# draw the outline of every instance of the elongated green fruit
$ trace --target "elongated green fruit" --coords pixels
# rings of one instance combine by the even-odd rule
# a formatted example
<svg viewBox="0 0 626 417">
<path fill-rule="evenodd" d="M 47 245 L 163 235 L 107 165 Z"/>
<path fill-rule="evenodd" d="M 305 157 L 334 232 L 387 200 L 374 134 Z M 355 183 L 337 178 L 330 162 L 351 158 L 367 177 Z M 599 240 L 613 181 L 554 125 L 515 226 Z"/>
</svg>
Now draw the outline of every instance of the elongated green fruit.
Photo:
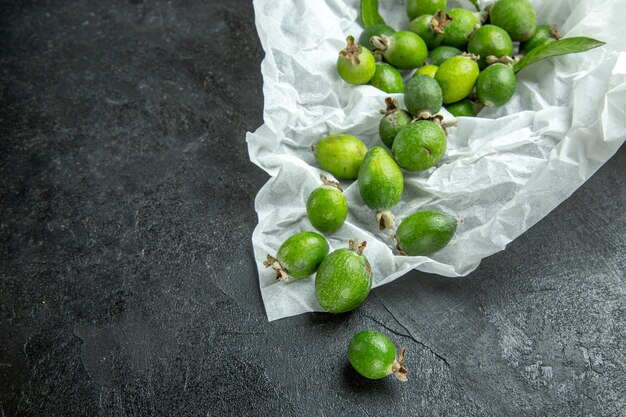
<svg viewBox="0 0 626 417">
<path fill-rule="evenodd" d="M 312 147 L 315 158 L 320 167 L 332 174 L 335 178 L 347 180 L 356 179 L 363 159 L 367 151 L 365 144 L 355 136 L 344 134 L 334 134 L 323 138 Z"/>
<path fill-rule="evenodd" d="M 440 211 L 427 210 L 416 212 L 405 219 L 398 228 L 396 234 L 397 246 L 399 250 L 410 256 L 428 256 L 444 248 L 450 241 L 454 235 L 459 221 L 454 217 Z"/>
<path fill-rule="evenodd" d="M 406 353 L 406 348 L 402 348 L 399 356 L 396 356 L 396 349 L 391 340 L 385 335 L 379 332 L 370 330 L 366 330 L 356 334 L 352 339 L 348 348 L 348 357 L 351 364 L 358 373 L 369 379 L 381 379 L 392 374 L 401 381 L 405 382 L 407 379 L 407 370 L 403 367 L 403 363 Z"/>
<path fill-rule="evenodd" d="M 404 188 L 403 175 L 401 170 L 396 162 L 383 147 L 377 146 L 370 149 L 365 156 L 361 165 L 358 176 L 358 185 L 360 194 L 367 206 L 372 209 L 377 211 L 377 218 L 381 231 L 394 225 L 394 217 L 389 210 L 399 202 L 402 196 Z"/>
<path fill-rule="evenodd" d="M 269 255 L 264 263 L 265 267 L 272 267 L 276 272 L 277 280 L 287 282 L 289 276 L 296 279 L 304 278 L 316 272 L 321 263 L 328 253 L 329 247 L 328 243 L 322 235 L 314 232 L 302 232 L 292 236 L 285 241 L 280 247 L 275 258 Z"/>
</svg>

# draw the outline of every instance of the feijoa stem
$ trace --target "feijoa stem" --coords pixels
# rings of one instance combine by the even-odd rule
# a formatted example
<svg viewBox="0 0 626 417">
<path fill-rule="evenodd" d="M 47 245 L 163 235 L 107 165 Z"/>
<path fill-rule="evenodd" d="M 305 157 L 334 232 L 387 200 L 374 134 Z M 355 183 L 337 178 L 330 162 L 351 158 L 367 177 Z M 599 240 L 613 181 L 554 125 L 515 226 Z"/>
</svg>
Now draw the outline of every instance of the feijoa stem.
<svg viewBox="0 0 626 417">
<path fill-rule="evenodd" d="M 323 184 L 325 185 L 334 187 L 341 191 L 343 191 L 343 190 L 340 184 L 336 181 L 329 180 L 324 174 L 320 174 L 320 178 Z"/>
<path fill-rule="evenodd" d="M 399 110 L 399 104 L 397 100 L 390 98 L 392 97 L 387 97 L 385 100 L 386 105 L 386 109 L 381 109 L 379 112 L 384 115 L 387 115 L 395 112 Z"/>
<path fill-rule="evenodd" d="M 561 39 L 562 36 L 558 30 L 556 26 L 552 26 L 550 32 L 553 37 L 557 40 Z"/>
<path fill-rule="evenodd" d="M 464 51 L 461 55 L 461 56 L 470 58 L 471 59 L 475 61 L 477 61 L 481 58 L 479 56 L 471 53 L 465 52 Z"/>
<path fill-rule="evenodd" d="M 500 63 L 508 65 L 512 65 L 513 62 L 515 62 L 514 58 L 509 56 L 504 55 L 506 56 L 499 57 L 492 55 L 490 55 L 486 57 L 486 62 L 490 65 L 496 63 Z"/>
<path fill-rule="evenodd" d="M 367 244 L 366 240 L 361 243 L 360 244 L 358 238 L 354 238 L 349 241 L 349 249 L 355 252 L 360 256 L 363 255 L 363 251 L 364 251 L 367 245 Z"/>
<path fill-rule="evenodd" d="M 373 36 L 370 40 L 370 41 L 377 51 L 385 51 L 388 47 L 389 41 L 389 37 L 385 35 L 380 35 L 382 36 Z"/>
<path fill-rule="evenodd" d="M 395 377 L 399 380 L 403 382 L 407 382 L 407 376 L 408 372 L 406 368 L 404 368 L 403 363 L 405 359 L 406 355 L 406 346 L 401 349 L 400 355 L 396 359 L 392 365 L 392 372 Z"/>
<path fill-rule="evenodd" d="M 268 254 L 266 259 L 263 264 L 266 268 L 271 267 L 275 270 L 276 274 L 276 281 L 288 282 L 289 277 L 287 273 L 280 264 L 277 259 Z"/>
<path fill-rule="evenodd" d="M 339 52 L 339 56 L 343 58 L 348 59 L 353 65 L 357 65 L 361 62 L 358 58 L 362 51 L 362 46 L 355 43 L 355 39 L 351 34 L 347 38 L 347 44 L 346 48 Z"/>
<path fill-rule="evenodd" d="M 376 217 L 379 225 L 379 230 L 384 230 L 388 228 L 393 228 L 395 224 L 395 218 L 393 215 L 389 210 L 384 210 L 386 211 L 379 211 L 376 213 Z"/>
<path fill-rule="evenodd" d="M 392 233 L 391 236 L 392 243 L 395 248 L 398 252 L 398 255 L 403 256 L 408 256 L 406 252 L 405 252 L 401 249 L 397 240 L 397 238 L 396 233 Z"/>
<path fill-rule="evenodd" d="M 449 15 L 440 10 L 438 10 L 432 19 L 430 25 L 435 34 L 442 35 L 445 33 L 444 27 L 453 19 Z"/>
</svg>

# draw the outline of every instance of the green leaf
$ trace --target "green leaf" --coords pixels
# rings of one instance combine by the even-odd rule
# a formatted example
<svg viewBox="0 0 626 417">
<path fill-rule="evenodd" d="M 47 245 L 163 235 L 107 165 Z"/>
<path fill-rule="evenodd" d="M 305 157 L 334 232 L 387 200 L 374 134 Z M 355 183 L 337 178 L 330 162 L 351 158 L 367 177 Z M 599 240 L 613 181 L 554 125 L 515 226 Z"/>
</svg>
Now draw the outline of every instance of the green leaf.
<svg viewBox="0 0 626 417">
<path fill-rule="evenodd" d="M 378 11 L 378 0 L 361 0 L 361 18 L 364 28 L 377 24 L 385 24 L 384 20 L 381 16 Z"/>
<path fill-rule="evenodd" d="M 556 56 L 581 52 L 596 48 L 605 44 L 606 43 L 592 38 L 582 37 L 574 37 L 570 38 L 564 38 L 535 48 L 525 55 L 520 61 L 516 62 L 513 66 L 514 71 L 516 74 L 528 66 L 540 60 Z"/>
</svg>

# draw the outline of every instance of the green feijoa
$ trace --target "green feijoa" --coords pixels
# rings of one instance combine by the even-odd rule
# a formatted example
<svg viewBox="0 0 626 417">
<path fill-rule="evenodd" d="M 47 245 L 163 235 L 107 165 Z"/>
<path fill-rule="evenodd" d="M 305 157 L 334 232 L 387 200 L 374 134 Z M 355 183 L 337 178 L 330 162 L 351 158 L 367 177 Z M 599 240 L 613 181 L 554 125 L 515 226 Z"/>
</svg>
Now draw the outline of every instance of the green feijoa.
<svg viewBox="0 0 626 417">
<path fill-rule="evenodd" d="M 532 50 L 537 47 L 554 41 L 560 39 L 561 36 L 556 27 L 548 25 L 537 25 L 535 31 L 531 37 L 527 41 L 520 43 L 519 48 L 519 52 L 522 54 L 526 54 Z"/>
<path fill-rule="evenodd" d="M 329 245 L 325 238 L 320 234 L 313 232 L 302 232 L 291 236 L 280 247 L 275 258 L 269 255 L 264 263 L 265 266 L 275 268 L 277 280 L 288 282 L 288 276 L 297 279 L 307 277 L 316 272 L 318 268 L 329 252 Z"/>
<path fill-rule="evenodd" d="M 513 55 L 513 44 L 510 37 L 506 31 L 494 25 L 486 25 L 481 27 L 472 34 L 468 44 L 468 52 L 476 55 L 480 57 L 478 61 L 479 68 L 483 69 L 488 66 L 487 57 L 492 56 L 496 58 Z"/>
<path fill-rule="evenodd" d="M 340 188 L 338 183 L 332 182 L 322 175 L 322 181 L 326 184 L 313 190 L 307 199 L 306 208 L 308 217 L 312 225 L 318 230 L 324 233 L 332 233 L 340 229 L 346 219 L 348 211 L 348 206 L 346 198 Z"/>
<path fill-rule="evenodd" d="M 407 14 L 410 19 L 414 19 L 422 15 L 428 14 L 433 15 L 439 10 L 441 11 L 445 11 L 447 3 L 447 0 L 406 0 L 406 8 Z"/>
<path fill-rule="evenodd" d="M 536 27 L 536 13 L 531 3 L 527 0 L 499 0 L 492 7 L 490 13 L 490 20 L 491 24 L 498 26 L 505 30 L 509 35 L 513 41 L 517 41 L 522 42 L 530 39 L 534 32 Z"/>
<path fill-rule="evenodd" d="M 449 9 L 447 13 L 451 20 L 445 27 L 443 45 L 451 46 L 462 49 L 467 45 L 470 36 L 475 29 L 480 26 L 480 19 L 476 13 L 466 9 L 459 8 Z"/>
<path fill-rule="evenodd" d="M 442 12 L 438 12 L 436 16 L 434 16 L 429 14 L 420 16 L 410 22 L 409 30 L 415 33 L 422 38 L 422 39 L 426 44 L 429 50 L 442 44 L 443 39 L 444 27 L 448 21 L 440 18 Z"/>
<path fill-rule="evenodd" d="M 388 63 L 399 69 L 412 69 L 421 66 L 429 53 L 426 45 L 422 39 L 414 33 L 409 31 L 399 31 L 391 35 L 374 36 L 371 39 L 372 44 L 376 47 L 375 52 L 380 52 Z"/>
<path fill-rule="evenodd" d="M 371 37 L 376 36 L 387 35 L 391 35 L 396 32 L 393 28 L 385 24 L 375 24 L 364 29 L 360 36 L 357 43 L 373 52 L 374 48 L 370 41 Z"/>
<path fill-rule="evenodd" d="M 415 76 L 419 74 L 422 74 L 427 75 L 433 78 L 434 78 L 436 73 L 438 69 L 439 68 L 435 65 L 427 64 L 429 65 L 425 65 L 418 69 L 414 75 Z"/>
<path fill-rule="evenodd" d="M 387 147 L 391 149 L 395 137 L 400 130 L 412 122 L 412 116 L 407 111 L 399 109 L 397 101 L 387 97 L 386 101 L 387 107 L 385 110 L 381 110 L 383 117 L 379 125 L 379 134 L 382 141 Z"/>
<path fill-rule="evenodd" d="M 481 72 L 476 82 L 476 93 L 479 101 L 486 106 L 499 106 L 504 104 L 512 97 L 515 92 L 516 86 L 516 76 L 511 66 L 499 63 L 491 65 Z"/>
<path fill-rule="evenodd" d="M 404 99 L 409 112 L 416 117 L 421 118 L 428 118 L 438 113 L 441 108 L 443 99 L 441 88 L 436 80 L 428 75 L 419 74 L 414 76 L 407 82 Z"/>
<path fill-rule="evenodd" d="M 341 313 L 350 311 L 358 307 L 367 297 L 370 291 L 372 282 L 372 269 L 367 259 L 363 254 L 366 242 L 359 244 L 356 239 L 350 241 L 350 248 L 335 250 L 325 257 L 318 269 L 315 280 L 315 293 L 320 306 L 325 310 L 332 313 Z"/>
<path fill-rule="evenodd" d="M 376 71 L 370 82 L 371 85 L 387 93 L 402 93 L 404 90 L 404 85 L 402 76 L 396 68 L 386 63 L 378 63 L 376 66 Z"/>
<path fill-rule="evenodd" d="M 399 250 L 410 256 L 428 256 L 444 248 L 450 241 L 453 237 L 456 231 L 458 223 L 457 219 L 443 212 L 431 210 L 424 210 L 412 214 L 402 221 L 396 232 L 397 245 Z"/>
<path fill-rule="evenodd" d="M 394 223 L 394 218 L 390 211 L 401 199 L 404 188 L 403 175 L 401 170 L 396 162 L 385 149 L 379 146 L 375 146 L 368 151 L 359 170 L 358 179 L 358 186 L 361 197 L 369 208 L 377 211 L 376 215 L 380 230 L 393 227 Z"/>
<path fill-rule="evenodd" d="M 478 65 L 473 58 L 466 56 L 456 56 L 445 61 L 440 65 L 434 79 L 439 83 L 442 90 L 443 98 L 443 103 L 447 104 L 456 102 L 461 100 L 469 95 L 473 88 L 480 72 Z"/>
<path fill-rule="evenodd" d="M 357 333 L 352 339 L 348 348 L 348 358 L 350 363 L 357 372 L 366 378 L 371 379 L 381 379 L 392 374 L 403 382 L 407 380 L 407 370 L 403 367 L 403 363 L 406 353 L 406 348 L 402 348 L 399 357 L 393 343 L 387 336 L 379 332 L 368 330 Z"/>
<path fill-rule="evenodd" d="M 355 136 L 344 134 L 334 134 L 323 138 L 312 147 L 315 158 L 320 167 L 330 173 L 338 179 L 347 180 L 352 180 L 357 178 L 361 163 L 368 149 L 363 142 Z"/>
<path fill-rule="evenodd" d="M 429 64 L 436 66 L 440 66 L 443 62 L 455 56 L 461 55 L 462 51 L 457 48 L 449 46 L 440 46 L 435 48 L 431 51 L 428 56 L 428 60 Z"/>
<path fill-rule="evenodd" d="M 368 83 L 374 74 L 376 69 L 376 62 L 374 56 L 371 51 L 355 43 L 353 36 L 347 36 L 347 47 L 340 52 L 337 62 L 337 69 L 339 74 L 342 79 L 351 84 L 359 85 Z"/>
<path fill-rule="evenodd" d="M 476 112 L 473 105 L 472 101 L 466 98 L 458 102 L 450 104 L 444 107 L 454 116 L 457 117 L 472 117 L 476 116 Z"/>
<path fill-rule="evenodd" d="M 444 155 L 446 148 L 446 136 L 444 130 L 437 124 L 428 120 L 419 120 L 400 130 L 393 142 L 392 152 L 395 159 L 401 167 L 409 171 L 420 171 L 428 169 L 436 165 Z"/>
</svg>

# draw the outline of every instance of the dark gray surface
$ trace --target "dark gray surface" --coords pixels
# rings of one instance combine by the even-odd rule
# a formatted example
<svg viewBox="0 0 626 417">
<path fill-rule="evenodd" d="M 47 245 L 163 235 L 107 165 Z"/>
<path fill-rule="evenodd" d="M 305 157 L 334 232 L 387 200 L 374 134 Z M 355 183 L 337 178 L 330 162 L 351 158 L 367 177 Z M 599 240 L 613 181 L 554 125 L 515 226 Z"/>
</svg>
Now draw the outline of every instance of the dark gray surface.
<svg viewBox="0 0 626 417">
<path fill-rule="evenodd" d="M 249 238 L 256 222 L 252 199 L 268 177 L 248 161 L 244 134 L 262 124 L 261 49 L 254 29 L 252 5 L 245 1 L 91 2 L 55 1 L 3 2 L 0 6 L 1 101 L 0 132 L 1 273 L 0 306 L 0 415 L 261 415 L 265 416 L 492 415 L 625 415 L 624 345 L 626 153 L 623 149 L 584 186 L 545 219 L 465 279 L 450 279 L 415 273 L 377 290 L 358 311 L 337 317 L 314 313 L 267 324 L 260 297 Z M 398 345 L 408 345 L 409 382 L 363 380 L 346 363 L 346 346 L 352 335 L 365 327 L 387 332 Z"/>
</svg>

